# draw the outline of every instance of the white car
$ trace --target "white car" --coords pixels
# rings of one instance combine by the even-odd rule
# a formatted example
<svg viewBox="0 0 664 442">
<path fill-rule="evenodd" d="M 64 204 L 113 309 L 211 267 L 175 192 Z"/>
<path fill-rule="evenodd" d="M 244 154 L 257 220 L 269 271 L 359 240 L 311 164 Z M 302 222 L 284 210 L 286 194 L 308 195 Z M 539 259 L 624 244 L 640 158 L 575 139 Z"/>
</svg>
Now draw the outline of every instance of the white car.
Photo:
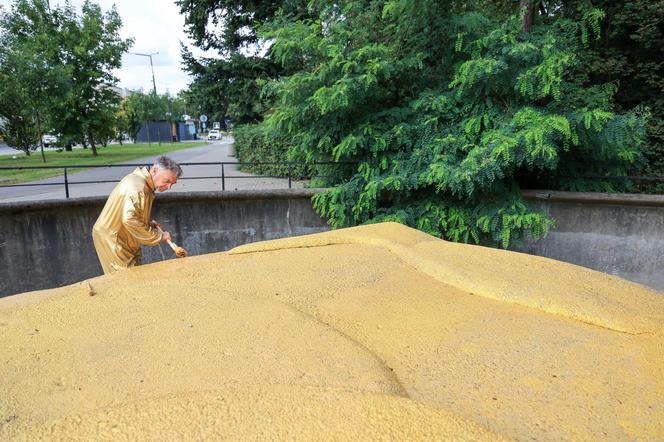
<svg viewBox="0 0 664 442">
<path fill-rule="evenodd" d="M 219 130 L 213 130 L 215 129 L 211 130 L 210 130 L 208 134 L 208 140 L 217 140 L 221 139 L 221 135 Z"/>
<path fill-rule="evenodd" d="M 50 134 L 44 134 L 42 137 L 42 142 L 45 147 L 48 147 L 54 145 L 58 142 L 58 140 L 57 136 Z"/>
</svg>

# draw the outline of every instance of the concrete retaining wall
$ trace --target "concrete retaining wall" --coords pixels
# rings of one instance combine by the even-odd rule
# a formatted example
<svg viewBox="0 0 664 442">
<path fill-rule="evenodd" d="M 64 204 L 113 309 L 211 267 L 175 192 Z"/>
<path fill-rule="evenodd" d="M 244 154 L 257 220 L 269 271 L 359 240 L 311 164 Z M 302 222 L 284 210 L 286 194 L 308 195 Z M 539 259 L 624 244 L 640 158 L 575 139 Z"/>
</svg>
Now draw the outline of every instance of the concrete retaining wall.
<svg viewBox="0 0 664 442">
<path fill-rule="evenodd" d="M 554 218 L 556 225 L 543 240 L 527 243 L 517 250 L 580 265 L 618 276 L 664 291 L 664 195 L 640 195 L 539 191 L 530 190 L 522 192 L 530 204 L 537 207 Z"/>
<path fill-rule="evenodd" d="M 556 219 L 557 225 L 544 240 L 526 244 L 516 250 L 570 262 L 620 276 L 664 291 L 664 196 L 624 195 L 537 191 L 523 191 L 529 201 Z M 105 202 L 105 196 L 70 200 L 0 204 L 0 296 L 70 284 L 102 273 L 92 243 L 90 231 Z M 244 243 L 323 231 L 329 228 L 311 208 L 310 199 L 316 190 L 280 190 L 276 191 L 245 191 L 186 194 L 163 194 L 158 196 L 153 215 L 174 235 L 174 239 L 195 255 L 226 250 Z M 167 246 L 144 248 L 144 263 L 173 258 L 173 254 Z"/>
<path fill-rule="evenodd" d="M 0 297 L 21 292 L 61 286 L 102 274 L 91 238 L 91 229 L 105 202 L 105 196 L 69 200 L 0 204 Z M 227 250 L 245 243 L 311 233 L 328 230 L 326 223 L 312 210 L 310 200 L 315 190 L 279 190 L 275 191 L 250 191 L 162 194 L 157 197 L 152 216 L 173 234 L 174 241 L 183 246 L 193 255 Z M 172 258 L 173 254 L 168 246 L 144 247 L 144 263 Z"/>
</svg>

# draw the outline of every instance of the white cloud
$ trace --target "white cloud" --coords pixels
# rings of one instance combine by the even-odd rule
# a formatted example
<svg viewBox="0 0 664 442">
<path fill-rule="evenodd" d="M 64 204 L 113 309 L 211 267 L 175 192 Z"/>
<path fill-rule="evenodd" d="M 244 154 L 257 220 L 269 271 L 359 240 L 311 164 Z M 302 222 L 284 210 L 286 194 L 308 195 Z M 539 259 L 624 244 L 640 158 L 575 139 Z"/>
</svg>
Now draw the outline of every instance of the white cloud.
<svg viewBox="0 0 664 442">
<path fill-rule="evenodd" d="M 184 41 L 191 49 L 191 45 L 184 31 L 184 17 L 179 14 L 179 9 L 172 0 L 97 0 L 103 11 L 108 11 L 114 4 L 124 24 L 120 34 L 124 38 L 134 38 L 135 42 L 130 51 L 147 54 L 159 52 L 152 57 L 157 90 L 160 94 L 168 91 L 173 94 L 187 88 L 191 80 L 186 72 L 182 71 L 179 41 Z M 122 60 L 122 68 L 114 72 L 119 81 L 119 86 L 131 89 L 142 89 L 146 91 L 153 89 L 149 58 L 125 53 Z M 70 0 L 70 3 L 79 10 L 84 0 Z M 12 2 L 8 0 L 0 0 L 0 4 L 8 8 Z M 64 4 L 65 0 L 51 0 L 51 5 Z M 202 51 L 192 47 L 194 54 L 203 55 Z M 214 53 L 205 53 L 209 57 L 214 57 Z"/>
</svg>

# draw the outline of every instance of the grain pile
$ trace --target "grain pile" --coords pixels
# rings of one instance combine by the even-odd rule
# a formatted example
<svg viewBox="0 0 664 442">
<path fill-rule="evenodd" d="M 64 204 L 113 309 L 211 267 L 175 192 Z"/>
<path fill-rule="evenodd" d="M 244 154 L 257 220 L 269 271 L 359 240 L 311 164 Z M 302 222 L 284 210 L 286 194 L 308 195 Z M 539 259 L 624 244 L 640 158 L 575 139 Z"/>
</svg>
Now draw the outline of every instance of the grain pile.
<svg viewBox="0 0 664 442">
<path fill-rule="evenodd" d="M 266 439 L 299 437 L 307 439 L 430 439 L 443 436 L 466 440 L 529 439 L 664 439 L 664 296 L 618 278 L 544 258 L 445 242 L 396 224 L 388 223 L 247 245 L 228 252 L 162 262 L 112 274 L 61 288 L 0 299 L 0 439 Z"/>
</svg>

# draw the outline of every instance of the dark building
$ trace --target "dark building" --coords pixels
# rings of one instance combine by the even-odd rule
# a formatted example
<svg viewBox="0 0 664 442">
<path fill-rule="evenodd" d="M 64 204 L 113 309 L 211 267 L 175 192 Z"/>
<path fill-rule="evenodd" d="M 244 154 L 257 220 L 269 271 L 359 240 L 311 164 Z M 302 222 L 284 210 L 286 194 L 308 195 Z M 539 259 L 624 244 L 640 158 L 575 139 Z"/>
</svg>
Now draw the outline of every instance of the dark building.
<svg viewBox="0 0 664 442">
<path fill-rule="evenodd" d="M 136 136 L 136 142 L 144 143 L 151 142 L 167 142 L 178 141 L 173 139 L 173 132 L 170 123 L 164 119 L 159 121 L 150 121 L 143 123 Z"/>
<path fill-rule="evenodd" d="M 144 122 L 136 136 L 136 142 L 144 143 L 151 142 L 175 142 L 193 140 L 197 140 L 196 131 L 196 127 L 193 123 L 189 124 L 182 122 L 171 123 L 165 120 Z"/>
</svg>

